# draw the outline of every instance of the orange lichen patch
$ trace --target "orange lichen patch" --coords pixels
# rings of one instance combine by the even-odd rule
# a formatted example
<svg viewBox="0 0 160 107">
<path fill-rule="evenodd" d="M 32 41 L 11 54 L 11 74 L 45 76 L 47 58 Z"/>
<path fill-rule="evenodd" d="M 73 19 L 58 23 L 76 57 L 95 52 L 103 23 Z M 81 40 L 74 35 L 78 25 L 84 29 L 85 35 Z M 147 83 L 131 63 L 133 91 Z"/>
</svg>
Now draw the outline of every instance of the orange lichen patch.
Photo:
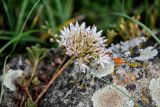
<svg viewBox="0 0 160 107">
<path fill-rule="evenodd" d="M 126 61 L 119 57 L 115 58 L 113 58 L 111 59 L 115 62 L 116 66 L 119 66 L 121 65 Z"/>
</svg>

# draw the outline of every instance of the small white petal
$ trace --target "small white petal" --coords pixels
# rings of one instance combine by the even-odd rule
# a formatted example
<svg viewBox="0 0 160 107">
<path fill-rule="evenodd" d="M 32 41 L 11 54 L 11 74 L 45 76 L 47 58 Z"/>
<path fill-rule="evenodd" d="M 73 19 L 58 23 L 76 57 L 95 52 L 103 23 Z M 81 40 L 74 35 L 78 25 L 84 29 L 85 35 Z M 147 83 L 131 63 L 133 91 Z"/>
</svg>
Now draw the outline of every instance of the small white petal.
<svg viewBox="0 0 160 107">
<path fill-rule="evenodd" d="M 92 28 L 92 32 L 95 33 L 96 33 L 97 29 L 95 26 Z"/>
<path fill-rule="evenodd" d="M 91 27 L 90 26 L 86 28 L 86 31 L 90 31 Z"/>
<path fill-rule="evenodd" d="M 62 30 L 60 30 L 60 31 L 62 35 L 66 35 L 66 33 Z"/>
<path fill-rule="evenodd" d="M 98 32 L 97 31 L 97 36 L 101 36 L 102 32 L 102 30 Z"/>
<path fill-rule="evenodd" d="M 85 23 L 82 23 L 81 26 L 82 29 L 85 29 Z"/>
<path fill-rule="evenodd" d="M 70 29 L 73 30 L 76 28 L 74 26 L 71 22 L 70 24 Z"/>
<path fill-rule="evenodd" d="M 78 22 L 76 22 L 75 27 L 78 28 L 79 26 Z"/>
</svg>

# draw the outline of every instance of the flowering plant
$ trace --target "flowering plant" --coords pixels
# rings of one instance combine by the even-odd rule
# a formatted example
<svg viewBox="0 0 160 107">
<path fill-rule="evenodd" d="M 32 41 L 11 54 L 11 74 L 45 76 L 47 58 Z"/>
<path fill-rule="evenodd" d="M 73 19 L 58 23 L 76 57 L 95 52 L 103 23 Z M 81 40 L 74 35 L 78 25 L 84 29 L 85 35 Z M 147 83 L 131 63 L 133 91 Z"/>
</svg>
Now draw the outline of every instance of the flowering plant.
<svg viewBox="0 0 160 107">
<path fill-rule="evenodd" d="M 45 88 L 37 98 L 36 101 L 37 103 L 39 100 L 48 89 L 54 81 L 64 70 L 67 66 L 74 62 L 76 67 L 77 67 L 80 69 L 78 70 L 84 72 L 89 70 L 96 71 L 92 69 L 97 69 L 104 68 L 104 69 L 101 70 L 105 70 L 106 63 L 110 63 L 110 59 L 108 55 L 106 54 L 105 45 L 106 40 L 103 36 L 102 38 L 101 35 L 102 31 L 97 32 L 97 30 L 96 26 L 88 27 L 85 26 L 85 22 L 80 25 L 76 22 L 76 24 L 75 25 L 71 24 L 70 25 L 69 27 L 64 27 L 63 31 L 62 29 L 61 32 L 60 39 L 58 40 L 57 41 L 62 48 L 64 48 L 65 52 L 65 55 L 66 53 L 67 57 L 70 57 L 69 60 L 65 61 L 62 64 L 57 70 L 55 74 L 54 73 L 51 79 Z M 107 72 L 106 74 L 108 74 Z"/>
</svg>

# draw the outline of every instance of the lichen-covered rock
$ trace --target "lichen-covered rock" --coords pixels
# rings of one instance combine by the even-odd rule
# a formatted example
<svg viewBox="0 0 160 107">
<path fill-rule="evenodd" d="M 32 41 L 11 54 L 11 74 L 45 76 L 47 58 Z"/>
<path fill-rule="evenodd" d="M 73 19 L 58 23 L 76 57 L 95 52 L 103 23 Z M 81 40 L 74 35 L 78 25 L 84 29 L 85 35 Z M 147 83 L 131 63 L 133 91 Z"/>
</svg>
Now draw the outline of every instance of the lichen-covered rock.
<svg viewBox="0 0 160 107">
<path fill-rule="evenodd" d="M 143 61 L 147 60 L 152 59 L 156 56 L 157 56 L 158 52 L 156 48 L 155 50 L 154 47 L 148 47 L 144 49 L 140 49 L 140 56 L 134 58 L 137 60 L 141 60 Z"/>
<path fill-rule="evenodd" d="M 157 107 L 160 107 L 160 77 L 156 79 L 154 77 L 150 82 L 149 87 L 151 96 L 154 102 L 156 103 Z"/>
<path fill-rule="evenodd" d="M 128 94 L 133 97 L 135 101 L 134 103 L 136 106 L 140 105 L 143 107 L 158 107 L 158 106 L 152 95 L 153 94 L 151 90 L 151 88 L 149 88 L 150 82 L 154 78 L 156 79 L 160 77 L 160 58 L 159 53 L 160 47 L 159 45 L 155 45 L 155 43 L 150 41 L 144 42 L 148 39 L 144 37 L 139 37 L 137 40 L 135 37 L 135 39 L 117 44 L 116 45 L 112 45 L 106 49 L 110 53 L 110 57 L 113 59 L 114 63 L 114 70 L 112 73 L 102 77 L 104 79 L 108 81 L 108 84 L 86 73 L 80 72 L 76 72 L 73 66 L 68 67 L 49 89 L 47 93 L 43 97 L 39 103 L 38 107 L 93 107 L 92 97 L 95 92 L 103 87 L 108 87 L 109 83 L 113 83 L 126 89 Z M 47 60 L 42 61 L 42 64 L 39 64 L 38 69 L 39 72 L 41 76 L 44 75 L 49 75 L 49 77 L 55 71 L 55 67 L 50 66 L 52 62 L 55 58 L 54 55 L 59 55 L 53 53 L 52 58 L 50 55 Z M 145 60 L 136 60 L 135 57 L 139 57 L 141 53 L 140 49 L 145 49 L 148 47 L 153 47 L 157 50 L 158 54 L 154 55 L 154 57 L 148 59 L 144 61 Z M 4 105 L 5 103 L 9 107 L 14 105 L 14 101 L 16 102 L 14 93 L 13 93 L 6 91 L 5 97 L 4 99 L 3 106 L 1 107 L 5 107 Z M 24 71 L 28 72 L 31 68 L 31 65 L 26 63 L 27 58 L 26 57 L 22 59 L 22 65 L 24 65 Z M 11 63 L 17 63 L 14 58 L 14 61 L 12 61 L 7 65 L 14 65 Z M 55 64 L 53 65 L 57 67 L 57 63 L 53 63 Z M 22 98 L 21 95 L 18 99 L 18 100 Z M 7 104 L 7 100 L 5 99 L 9 99 Z M 133 45 L 131 47 L 131 44 L 135 44 Z M 48 79 L 45 80 L 48 81 Z M 44 78 L 39 78 L 42 79 Z"/>
<path fill-rule="evenodd" d="M 16 89 L 16 87 L 14 83 L 15 79 L 16 79 L 21 76 L 23 71 L 21 70 L 12 70 L 10 69 L 6 74 L 5 72 L 2 82 L 3 80 L 3 85 L 10 89 L 11 91 L 15 91 Z"/>
<path fill-rule="evenodd" d="M 125 94 L 129 95 L 127 90 L 123 87 L 117 85 L 113 85 L 116 87 L 114 87 L 110 85 L 109 86 L 102 88 L 98 90 L 94 93 L 92 97 L 93 107 L 132 107 L 134 106 L 134 102 L 127 96 Z M 122 91 L 125 93 L 120 92 Z M 121 90 L 118 90 L 119 88 Z M 117 87 L 118 89 L 116 89 Z"/>
</svg>

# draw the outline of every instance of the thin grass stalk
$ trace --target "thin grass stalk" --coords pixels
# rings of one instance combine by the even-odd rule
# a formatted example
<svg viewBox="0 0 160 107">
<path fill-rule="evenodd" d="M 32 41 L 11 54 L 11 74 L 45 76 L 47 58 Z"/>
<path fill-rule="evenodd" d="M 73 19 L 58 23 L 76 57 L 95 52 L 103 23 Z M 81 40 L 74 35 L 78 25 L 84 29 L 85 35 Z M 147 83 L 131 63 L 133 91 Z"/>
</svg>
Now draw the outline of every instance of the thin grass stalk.
<svg viewBox="0 0 160 107">
<path fill-rule="evenodd" d="M 24 22 L 19 34 L 17 38 L 17 40 L 14 45 L 12 49 L 11 53 L 11 55 L 13 51 L 14 51 L 17 44 L 21 37 L 21 35 L 27 22 L 33 11 L 40 1 L 41 0 L 38 0 L 31 9 L 27 17 Z"/>
</svg>

